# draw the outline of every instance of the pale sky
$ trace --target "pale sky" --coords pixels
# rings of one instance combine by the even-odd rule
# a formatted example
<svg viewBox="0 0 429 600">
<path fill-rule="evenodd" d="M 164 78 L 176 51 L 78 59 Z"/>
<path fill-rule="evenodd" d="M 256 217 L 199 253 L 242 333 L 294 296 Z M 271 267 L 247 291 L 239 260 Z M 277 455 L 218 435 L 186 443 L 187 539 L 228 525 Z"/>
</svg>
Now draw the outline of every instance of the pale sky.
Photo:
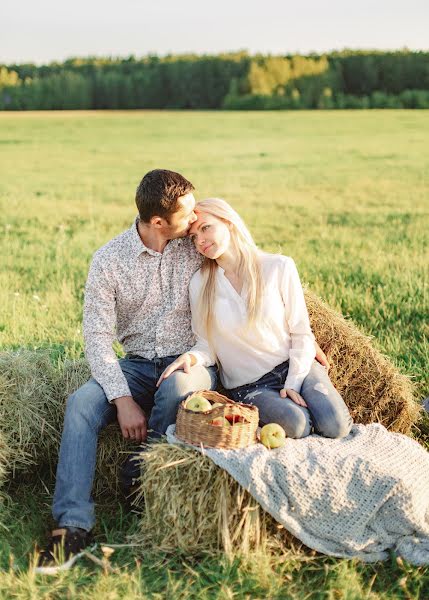
<svg viewBox="0 0 429 600">
<path fill-rule="evenodd" d="M 118 56 L 177 53 L 215 53 L 245 49 L 252 53 L 258 52 L 275 54 L 321 52 L 337 49 L 399 49 L 404 48 L 429 50 L 429 0 L 293 0 L 215 0 L 209 2 L 202 0 L 77 0 L 66 2 L 59 0 L 0 0 L 0 64 L 30 62 L 43 63 L 75 56 Z"/>
</svg>

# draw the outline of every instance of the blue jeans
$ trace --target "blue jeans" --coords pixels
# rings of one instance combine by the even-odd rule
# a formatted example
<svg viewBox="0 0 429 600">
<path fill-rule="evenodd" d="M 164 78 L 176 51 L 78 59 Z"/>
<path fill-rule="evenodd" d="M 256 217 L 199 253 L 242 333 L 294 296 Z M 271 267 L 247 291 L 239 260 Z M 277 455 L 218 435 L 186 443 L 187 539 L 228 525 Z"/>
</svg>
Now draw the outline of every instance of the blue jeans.
<svg viewBox="0 0 429 600">
<path fill-rule="evenodd" d="M 289 366 L 289 360 L 277 366 L 255 382 L 226 391 L 233 400 L 253 404 L 258 407 L 261 425 L 274 422 L 280 424 L 284 429 L 288 437 L 295 438 L 301 438 L 309 435 L 313 426 L 315 432 L 325 437 L 334 438 L 340 438 L 348 435 L 353 423 L 348 408 L 330 380 L 326 370 L 318 363 L 314 361 L 309 373 L 303 382 L 300 394 L 304 399 L 308 408 L 303 407 L 298 405 L 288 398 L 281 398 L 279 392 L 283 388 Z"/>
<path fill-rule="evenodd" d="M 91 379 L 68 398 L 60 450 L 52 512 L 59 527 L 70 526 L 91 530 L 95 520 L 94 504 L 91 495 L 95 470 L 97 442 L 100 431 L 107 425 L 115 420 L 117 410 L 114 404 L 109 404 L 102 388 L 94 379 Z M 190 374 L 180 371 L 174 372 L 156 388 L 156 383 L 164 369 L 178 357 L 173 356 L 149 360 L 131 355 L 119 361 L 122 370 L 127 380 L 133 398 L 150 418 L 148 425 L 157 435 L 164 434 L 169 425 L 175 423 L 179 403 L 192 392 L 204 389 L 213 389 L 216 385 L 216 369 L 199 366 L 192 367 Z"/>
</svg>

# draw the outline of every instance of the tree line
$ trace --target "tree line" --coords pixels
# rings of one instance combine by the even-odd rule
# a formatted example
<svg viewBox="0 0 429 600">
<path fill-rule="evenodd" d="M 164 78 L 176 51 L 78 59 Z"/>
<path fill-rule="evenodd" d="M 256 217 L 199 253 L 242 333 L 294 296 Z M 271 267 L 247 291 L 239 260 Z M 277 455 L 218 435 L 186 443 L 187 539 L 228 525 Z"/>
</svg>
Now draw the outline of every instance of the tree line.
<svg viewBox="0 0 429 600">
<path fill-rule="evenodd" d="M 76 58 L 41 66 L 30 64 L 0 65 L 0 110 L 99 109 L 269 109 L 397 108 L 429 108 L 429 52 L 413 52 L 404 50 L 393 52 L 345 51 L 319 55 L 292 55 L 280 56 L 250 55 L 244 52 L 206 56 L 193 55 L 149 56 L 139 59 L 132 56 L 127 58 Z"/>
</svg>

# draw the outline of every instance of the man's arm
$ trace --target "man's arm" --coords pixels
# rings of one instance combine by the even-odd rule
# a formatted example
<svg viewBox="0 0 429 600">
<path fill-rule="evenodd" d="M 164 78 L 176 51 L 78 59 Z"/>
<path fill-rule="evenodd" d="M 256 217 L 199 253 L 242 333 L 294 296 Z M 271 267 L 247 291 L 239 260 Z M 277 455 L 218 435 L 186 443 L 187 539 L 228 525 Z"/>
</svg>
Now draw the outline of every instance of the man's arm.
<svg viewBox="0 0 429 600">
<path fill-rule="evenodd" d="M 92 376 L 102 387 L 108 400 L 117 406 L 117 417 L 124 437 L 144 441 L 147 433 L 146 417 L 143 411 L 133 399 L 127 382 L 112 346 L 115 339 L 116 317 L 116 293 L 112 274 L 107 274 L 96 255 L 91 265 L 85 289 L 85 296 L 83 322 L 85 345 L 85 354 L 90 366 Z"/>
<path fill-rule="evenodd" d="M 109 402 L 116 398 L 123 396 L 132 396 L 129 387 L 112 346 L 116 336 L 116 293 L 112 275 L 107 274 L 96 254 L 91 265 L 85 289 L 85 297 L 83 315 L 83 331 L 85 343 L 85 354 L 90 366 L 92 376 L 102 387 Z"/>
</svg>

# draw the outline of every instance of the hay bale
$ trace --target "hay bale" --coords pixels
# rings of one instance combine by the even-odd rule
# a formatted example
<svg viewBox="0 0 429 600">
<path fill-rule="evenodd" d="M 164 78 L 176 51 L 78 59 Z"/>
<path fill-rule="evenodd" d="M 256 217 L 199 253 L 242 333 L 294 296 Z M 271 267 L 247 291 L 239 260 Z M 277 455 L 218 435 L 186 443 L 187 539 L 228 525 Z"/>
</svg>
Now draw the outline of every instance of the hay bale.
<svg viewBox="0 0 429 600">
<path fill-rule="evenodd" d="M 4 435 L 0 431 L 0 488 L 6 480 L 10 467 L 10 456 L 11 454 L 10 449 L 5 439 Z"/>
<path fill-rule="evenodd" d="M 342 396 L 349 408 L 355 422 L 365 424 L 376 422 L 383 424 L 388 430 L 409 434 L 413 425 L 417 422 L 420 414 L 420 406 L 413 398 L 413 386 L 409 378 L 401 373 L 392 363 L 375 348 L 370 337 L 363 334 L 353 323 L 331 308 L 312 292 L 305 290 L 305 298 L 309 313 L 312 328 L 317 341 L 326 354 L 332 366 L 329 373 L 331 380 Z"/>
<path fill-rule="evenodd" d="M 9 469 L 13 474 L 17 471 L 27 473 L 41 458 L 46 459 L 58 445 L 59 434 L 54 424 L 58 417 L 58 402 L 53 393 L 51 384 L 55 373 L 47 352 L 37 352 L 26 350 L 15 352 L 4 352 L 0 354 L 0 428 L 9 449 Z"/>
<path fill-rule="evenodd" d="M 7 528 L 6 519 L 4 513 L 4 505 L 6 497 L 2 492 L 2 487 L 6 480 L 9 472 L 10 466 L 10 450 L 3 435 L 2 435 L 0 431 L 0 531 Z"/>
<path fill-rule="evenodd" d="M 8 449 L 7 462 L 7 471 L 13 478 L 17 474 L 25 474 L 27 478 L 41 470 L 48 471 L 53 479 L 59 449 L 66 401 L 69 396 L 90 378 L 90 369 L 85 359 L 61 361 L 55 368 L 47 351 L 22 350 L 18 352 L 4 352 L 0 354 L 0 432 L 3 436 Z M 118 425 L 114 423 L 106 428 L 100 436 L 94 487 L 94 498 L 106 500 L 115 500 L 118 495 L 118 469 L 129 451 L 135 449 L 135 445 L 123 439 Z M 6 464 L 3 460 L 0 446 L 0 487 L 2 465 Z"/>
<path fill-rule="evenodd" d="M 288 547 L 301 545 L 280 525 L 227 473 L 213 463 L 210 459 L 191 448 L 183 446 L 173 446 L 166 443 L 155 443 L 143 455 L 143 468 L 137 505 L 144 504 L 138 531 L 131 538 L 142 547 L 154 547 L 166 553 L 196 553 L 222 551 L 229 555 L 236 551 L 245 554 L 252 550 L 265 550 L 276 547 Z"/>
<path fill-rule="evenodd" d="M 5 498 L 2 488 L 8 479 L 14 479 L 20 484 L 22 474 L 26 482 L 43 478 L 44 484 L 53 487 L 64 416 L 65 404 L 69 395 L 89 379 L 90 372 L 87 362 L 82 360 L 59 362 L 56 368 L 52 363 L 48 351 L 37 351 L 24 350 L 16 352 L 1 352 L 0 357 L 0 529 L 7 526 L 7 519 L 3 517 L 3 506 Z M 105 506 L 117 503 L 120 494 L 118 470 L 129 451 L 135 449 L 135 445 L 124 440 L 117 424 L 112 424 L 103 431 L 100 437 L 93 493 L 94 498 Z"/>
</svg>

